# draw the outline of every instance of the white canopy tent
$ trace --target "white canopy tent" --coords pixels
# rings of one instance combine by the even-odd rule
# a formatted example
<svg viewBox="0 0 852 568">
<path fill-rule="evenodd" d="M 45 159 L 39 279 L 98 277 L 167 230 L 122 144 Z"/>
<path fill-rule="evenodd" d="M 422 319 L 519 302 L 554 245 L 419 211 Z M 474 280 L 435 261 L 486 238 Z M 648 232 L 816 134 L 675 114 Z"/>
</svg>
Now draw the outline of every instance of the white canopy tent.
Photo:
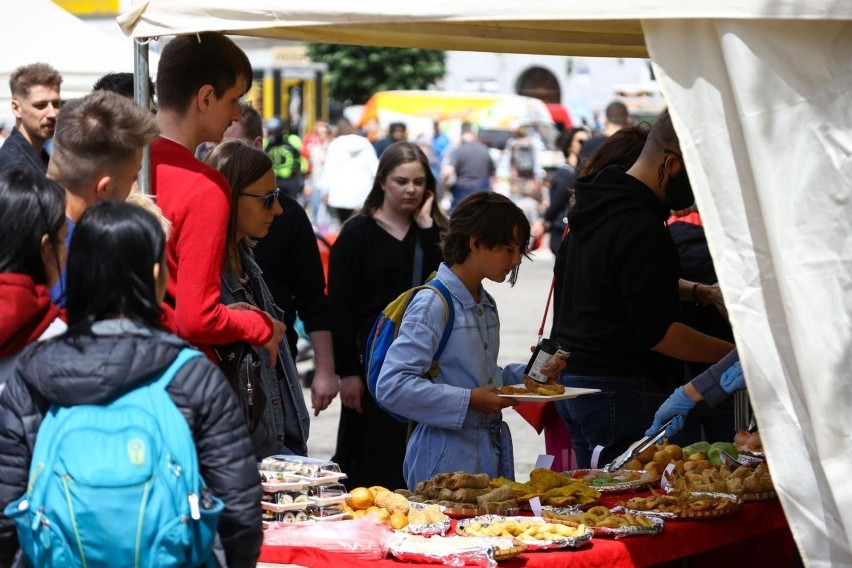
<svg viewBox="0 0 852 568">
<path fill-rule="evenodd" d="M 63 75 L 61 91 L 62 98 L 66 100 L 82 96 L 90 92 L 93 85 L 100 77 L 109 72 L 134 72 L 133 55 L 133 42 L 113 36 L 85 22 L 48 0 L 29 0 L 25 2 L 3 2 L 0 6 L 0 18 L 5 23 L 0 39 L 0 117 L 12 118 L 11 103 L 11 94 L 8 87 L 11 74 L 20 66 L 38 62 L 48 63 Z"/>
<path fill-rule="evenodd" d="M 127 34 L 140 38 L 214 30 L 237 34 L 326 42 L 505 52 L 632 57 L 650 56 L 677 129 L 738 344 L 775 485 L 803 557 L 809 566 L 852 566 L 852 486 L 846 477 L 852 470 L 852 252 L 852 99 L 852 3 L 835 0 L 697 0 L 679 3 L 655 0 L 581 2 L 436 0 L 419 4 L 380 0 L 361 3 L 327 0 L 308 7 L 288 6 L 280 0 L 244 0 L 239 7 L 226 0 L 148 0 L 118 19 Z"/>
</svg>

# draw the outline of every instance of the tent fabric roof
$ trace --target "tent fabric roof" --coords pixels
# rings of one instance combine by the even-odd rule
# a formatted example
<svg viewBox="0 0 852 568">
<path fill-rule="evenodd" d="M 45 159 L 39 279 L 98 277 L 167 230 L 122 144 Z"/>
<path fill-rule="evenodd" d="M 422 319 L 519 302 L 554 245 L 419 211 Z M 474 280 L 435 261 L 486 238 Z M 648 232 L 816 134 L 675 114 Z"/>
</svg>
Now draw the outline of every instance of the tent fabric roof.
<svg viewBox="0 0 852 568">
<path fill-rule="evenodd" d="M 278 0 L 243 0 L 236 9 L 233 0 L 136 0 L 131 10 L 119 17 L 119 23 L 126 34 L 136 38 L 145 38 L 213 30 L 242 35 L 320 42 L 455 50 L 588 56 L 648 57 L 641 20 L 758 19 L 852 20 L 852 3 L 842 1 L 786 0 L 741 1 L 733 0 L 693 0 L 689 2 L 670 2 L 662 0 L 599 0 L 595 2 L 554 2 L 550 0 L 468 2 L 457 0 L 435 0 L 419 3 L 401 3 L 396 0 L 372 0 L 354 5 L 349 0 L 327 0 L 311 3 L 285 3 Z"/>
<path fill-rule="evenodd" d="M 132 41 L 111 35 L 85 22 L 48 0 L 29 0 L 25 2 L 3 2 L 0 6 L 0 13 L 5 24 L 0 39 L 0 113 L 7 113 L 11 116 L 8 86 L 10 74 L 19 66 L 39 62 L 48 63 L 63 75 L 61 94 L 64 99 L 79 97 L 89 92 L 97 79 L 109 72 L 132 72 L 134 68 Z M 156 56 L 152 56 L 152 66 L 156 70 Z"/>
<path fill-rule="evenodd" d="M 432 0 L 428 3 L 402 4 L 395 0 L 373 0 L 354 5 L 347 0 L 325 0 L 309 7 L 282 8 L 282 0 L 244 0 L 238 9 L 228 0 L 148 0 L 119 18 L 125 33 L 139 38 L 214 30 L 245 35 L 344 43 L 546 54 L 632 56 L 650 55 L 679 137 L 732 324 L 775 485 L 806 566 L 852 566 L 852 492 L 847 478 L 852 468 L 852 274 L 852 116 L 849 112 L 852 87 L 852 3 L 845 0 L 696 0 L 678 3 L 667 0 L 600 0 L 593 2 Z"/>
</svg>

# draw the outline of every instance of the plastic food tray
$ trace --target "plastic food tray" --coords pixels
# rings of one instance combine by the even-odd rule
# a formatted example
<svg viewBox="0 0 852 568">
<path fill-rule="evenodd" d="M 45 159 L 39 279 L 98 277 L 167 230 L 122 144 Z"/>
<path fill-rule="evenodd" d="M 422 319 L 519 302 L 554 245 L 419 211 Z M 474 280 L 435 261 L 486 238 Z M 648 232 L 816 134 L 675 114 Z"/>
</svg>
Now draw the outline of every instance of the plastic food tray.
<svg viewBox="0 0 852 568">
<path fill-rule="evenodd" d="M 279 504 L 267 502 L 260 502 L 263 509 L 276 513 L 292 511 L 298 511 L 305 510 L 309 504 L 308 502 L 293 503 L 285 504 Z"/>
</svg>

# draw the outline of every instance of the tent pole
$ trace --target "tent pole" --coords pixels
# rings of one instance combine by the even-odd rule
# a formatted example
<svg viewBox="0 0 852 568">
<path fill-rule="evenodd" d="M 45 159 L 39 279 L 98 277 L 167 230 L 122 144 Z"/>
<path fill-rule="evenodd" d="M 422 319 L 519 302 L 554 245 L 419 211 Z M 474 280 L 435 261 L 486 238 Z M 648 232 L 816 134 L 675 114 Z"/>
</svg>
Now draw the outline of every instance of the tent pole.
<svg viewBox="0 0 852 568">
<path fill-rule="evenodd" d="M 142 41 L 134 40 L 134 100 L 141 106 L 149 108 L 151 99 L 149 74 L 149 57 L 148 40 Z M 150 146 L 144 146 L 143 155 L 137 183 L 140 192 L 144 194 L 151 194 L 150 159 Z"/>
</svg>

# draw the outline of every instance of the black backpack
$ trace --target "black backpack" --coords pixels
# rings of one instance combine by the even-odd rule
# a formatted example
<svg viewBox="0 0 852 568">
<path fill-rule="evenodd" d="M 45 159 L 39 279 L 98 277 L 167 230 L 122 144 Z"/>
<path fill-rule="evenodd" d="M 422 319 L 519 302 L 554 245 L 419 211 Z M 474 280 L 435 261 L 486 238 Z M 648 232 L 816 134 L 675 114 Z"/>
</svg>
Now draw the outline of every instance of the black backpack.
<svg viewBox="0 0 852 568">
<path fill-rule="evenodd" d="M 514 145 L 512 149 L 512 162 L 517 172 L 520 177 L 529 178 L 534 177 L 535 163 L 534 149 L 531 144 L 527 143 Z"/>
</svg>

